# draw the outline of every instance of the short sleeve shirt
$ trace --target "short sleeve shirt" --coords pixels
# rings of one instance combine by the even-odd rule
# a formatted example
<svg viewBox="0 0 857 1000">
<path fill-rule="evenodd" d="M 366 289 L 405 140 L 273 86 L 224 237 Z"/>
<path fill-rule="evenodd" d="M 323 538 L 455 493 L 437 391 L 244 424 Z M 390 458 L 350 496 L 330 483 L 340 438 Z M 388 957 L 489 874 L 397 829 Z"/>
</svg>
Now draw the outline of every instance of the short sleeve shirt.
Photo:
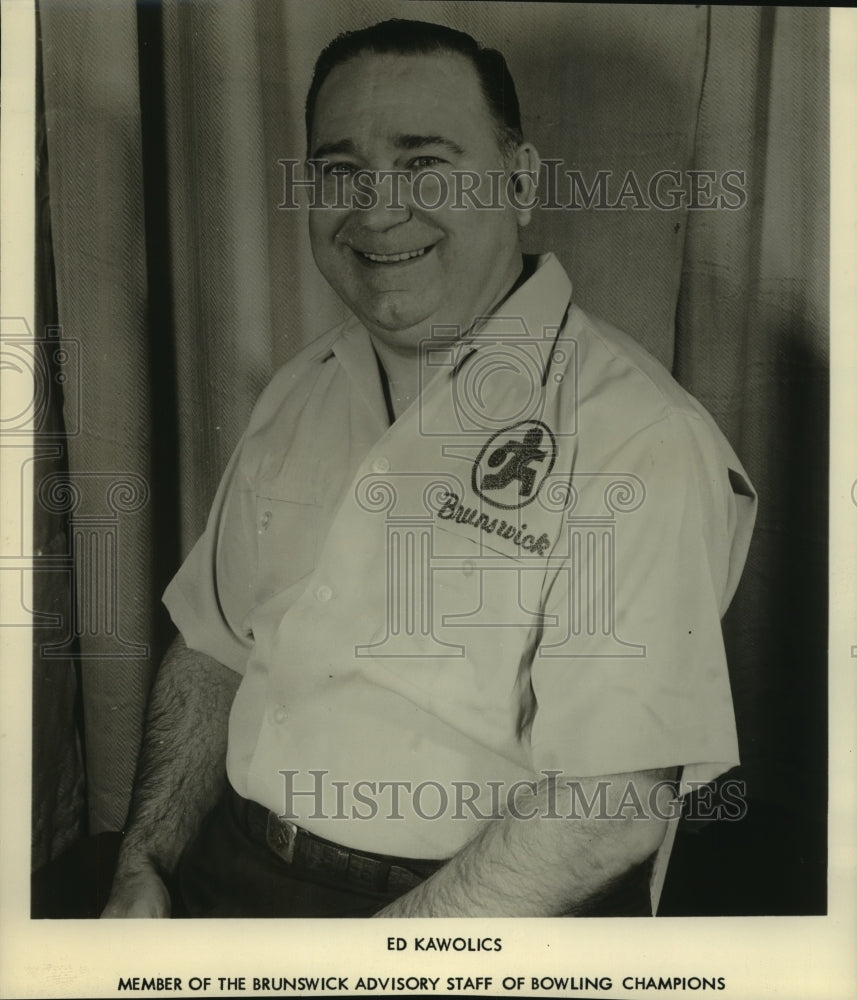
<svg viewBox="0 0 857 1000">
<path fill-rule="evenodd" d="M 166 592 L 165 601 L 186 642 L 243 674 L 230 719 L 227 769 L 235 790 L 326 838 L 357 848 L 413 857 L 447 858 L 472 837 L 480 816 L 489 815 L 515 784 L 551 773 L 587 777 L 682 765 L 686 781 L 707 781 L 738 762 L 736 734 L 720 622 L 740 578 L 752 528 L 756 499 L 741 464 L 709 415 L 632 338 L 585 314 L 571 302 L 571 284 L 555 257 L 547 254 L 533 276 L 469 336 L 454 342 L 435 335 L 421 350 L 419 399 L 390 426 L 375 356 L 367 331 L 354 319 L 327 333 L 280 370 L 263 394 L 219 487 L 205 532 Z"/>
</svg>

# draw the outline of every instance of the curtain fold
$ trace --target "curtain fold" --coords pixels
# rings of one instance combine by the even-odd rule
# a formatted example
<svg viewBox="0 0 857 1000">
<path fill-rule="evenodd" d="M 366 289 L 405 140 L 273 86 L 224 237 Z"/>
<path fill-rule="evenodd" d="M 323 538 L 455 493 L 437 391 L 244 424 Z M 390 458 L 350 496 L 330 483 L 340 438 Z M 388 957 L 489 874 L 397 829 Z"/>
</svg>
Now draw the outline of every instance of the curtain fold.
<svg viewBox="0 0 857 1000">
<path fill-rule="evenodd" d="M 288 163 L 304 156 L 303 101 L 314 59 L 333 34 L 393 15 L 447 22 L 504 51 L 518 84 L 526 130 L 541 152 L 592 185 L 604 171 L 611 207 L 542 209 L 524 236 L 527 250 L 555 250 L 572 275 L 577 302 L 638 337 L 714 415 L 761 493 L 761 513 L 747 572 L 725 626 L 750 795 L 786 804 L 797 780 L 815 783 L 817 808 L 823 813 L 825 650 L 827 390 L 827 13 L 816 9 L 621 5 L 515 4 L 378 0 L 313 4 L 281 0 L 244 4 L 166 0 L 161 4 L 41 1 L 40 15 L 57 307 L 65 335 L 80 343 L 79 377 L 66 393 L 68 477 L 80 497 L 67 513 L 79 616 L 67 628 L 83 667 L 88 802 L 92 830 L 120 828 L 124 821 L 149 683 L 169 633 L 159 594 L 201 531 L 219 476 L 258 395 L 275 368 L 344 314 L 311 261 L 304 211 L 282 208 Z M 648 183 L 658 171 L 741 171 L 735 209 L 641 208 L 623 183 L 632 171 L 649 201 Z"/>
<path fill-rule="evenodd" d="M 176 362 L 179 500 L 182 551 L 186 553 L 200 534 L 221 473 L 247 421 L 252 404 L 272 373 L 269 245 L 258 20 L 261 13 L 255 4 L 190 4 L 172 0 L 163 9 L 166 180 L 173 309 L 171 318 Z"/>
<path fill-rule="evenodd" d="M 76 644 L 82 666 L 89 820 L 91 831 L 122 828 L 139 745 L 143 710 L 152 670 L 151 625 L 156 598 L 152 581 L 151 464 L 151 423 L 145 256 L 136 15 L 134 3 L 88 4 L 48 2 L 39 7 L 58 317 L 65 337 L 77 345 L 76 364 L 65 385 L 64 412 L 67 430 L 68 489 L 55 503 L 69 519 L 70 553 L 74 566 L 74 598 L 64 617 L 67 644 Z M 50 486 L 44 480 L 35 487 L 43 505 Z"/>
<path fill-rule="evenodd" d="M 677 313 L 675 377 L 711 411 L 739 454 L 759 492 L 759 514 L 747 568 L 726 629 L 745 777 L 750 796 L 805 810 L 805 815 L 823 816 L 826 791 L 826 654 L 828 390 L 828 200 L 827 11 L 814 9 L 713 7 L 708 69 L 700 112 L 695 158 L 698 169 L 746 171 L 747 204 L 739 210 L 691 214 Z"/>
<path fill-rule="evenodd" d="M 32 865 L 34 870 L 51 860 L 77 839 L 84 828 L 84 775 L 80 736 L 80 686 L 74 645 L 56 652 L 52 647 L 64 645 L 71 592 L 67 513 L 53 504 L 34 504 L 33 543 L 37 566 L 33 576 L 33 607 L 38 610 L 32 629 L 33 680 Z M 41 250 L 36 259 L 36 330 L 45 332 L 41 357 L 45 365 L 36 367 L 37 395 L 44 403 L 34 440 L 33 482 L 66 483 L 68 472 L 62 409 L 64 345 L 53 351 L 50 343 L 59 341 L 52 247 L 50 204 L 41 63 L 37 59 L 36 186 L 36 241 Z"/>
</svg>

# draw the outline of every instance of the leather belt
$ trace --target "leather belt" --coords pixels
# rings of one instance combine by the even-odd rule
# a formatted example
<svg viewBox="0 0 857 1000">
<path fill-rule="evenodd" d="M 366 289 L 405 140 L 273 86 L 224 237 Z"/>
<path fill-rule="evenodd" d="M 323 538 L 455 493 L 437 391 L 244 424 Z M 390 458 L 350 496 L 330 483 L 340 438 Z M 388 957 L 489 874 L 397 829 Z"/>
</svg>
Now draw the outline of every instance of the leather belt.
<svg viewBox="0 0 857 1000">
<path fill-rule="evenodd" d="M 232 791 L 231 795 L 233 808 L 242 826 L 254 841 L 267 847 L 285 863 L 293 867 L 294 875 L 335 885 L 349 885 L 363 890 L 386 894 L 403 894 L 418 885 L 442 866 L 444 861 L 402 858 L 351 849 L 320 837 L 306 830 Z"/>
</svg>

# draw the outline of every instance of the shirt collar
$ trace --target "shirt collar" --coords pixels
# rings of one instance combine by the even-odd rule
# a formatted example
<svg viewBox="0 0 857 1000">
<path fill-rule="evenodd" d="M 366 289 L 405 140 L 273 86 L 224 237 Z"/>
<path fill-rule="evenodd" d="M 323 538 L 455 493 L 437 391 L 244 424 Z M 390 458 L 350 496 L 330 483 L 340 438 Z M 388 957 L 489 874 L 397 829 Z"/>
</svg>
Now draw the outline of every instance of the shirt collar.
<svg viewBox="0 0 857 1000">
<path fill-rule="evenodd" d="M 339 335 L 331 345 L 331 352 L 341 366 L 378 423 L 380 432 L 388 428 L 388 419 L 377 359 L 369 333 L 359 320 L 352 315 L 345 323 Z"/>
<path fill-rule="evenodd" d="M 557 333 L 564 324 L 572 294 L 572 282 L 553 252 L 537 256 L 536 268 L 533 274 L 489 316 L 477 321 L 472 333 L 456 344 L 455 369 L 460 369 L 474 353 L 487 345 L 496 346 L 505 342 L 537 351 L 541 361 L 543 373 L 547 371 Z"/>
</svg>

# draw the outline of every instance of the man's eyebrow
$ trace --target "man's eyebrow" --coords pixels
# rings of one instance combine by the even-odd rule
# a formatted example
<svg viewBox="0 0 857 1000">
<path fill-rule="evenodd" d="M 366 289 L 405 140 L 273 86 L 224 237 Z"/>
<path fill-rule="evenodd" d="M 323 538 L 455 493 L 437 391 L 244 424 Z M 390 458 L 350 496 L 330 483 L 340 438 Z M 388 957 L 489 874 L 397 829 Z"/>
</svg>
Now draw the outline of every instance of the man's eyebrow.
<svg viewBox="0 0 857 1000">
<path fill-rule="evenodd" d="M 439 146 L 458 156 L 466 155 L 464 149 L 451 139 L 441 135 L 428 135 L 404 133 L 393 136 L 393 142 L 396 147 L 403 150 L 411 151 L 434 146 Z M 344 155 L 357 156 L 356 146 L 351 139 L 346 138 L 321 144 L 313 153 L 310 158 L 314 160 L 321 160 L 333 155 Z"/>
<path fill-rule="evenodd" d="M 356 155 L 356 148 L 352 140 L 348 139 L 343 139 L 335 141 L 324 143 L 315 150 L 310 158 L 314 160 L 324 159 L 332 155 L 344 154 L 349 155 Z"/>
<path fill-rule="evenodd" d="M 397 147 L 406 150 L 414 150 L 429 146 L 440 146 L 459 156 L 464 155 L 465 150 L 452 140 L 444 136 L 440 135 L 399 134 L 394 137 L 394 142 Z"/>
</svg>

